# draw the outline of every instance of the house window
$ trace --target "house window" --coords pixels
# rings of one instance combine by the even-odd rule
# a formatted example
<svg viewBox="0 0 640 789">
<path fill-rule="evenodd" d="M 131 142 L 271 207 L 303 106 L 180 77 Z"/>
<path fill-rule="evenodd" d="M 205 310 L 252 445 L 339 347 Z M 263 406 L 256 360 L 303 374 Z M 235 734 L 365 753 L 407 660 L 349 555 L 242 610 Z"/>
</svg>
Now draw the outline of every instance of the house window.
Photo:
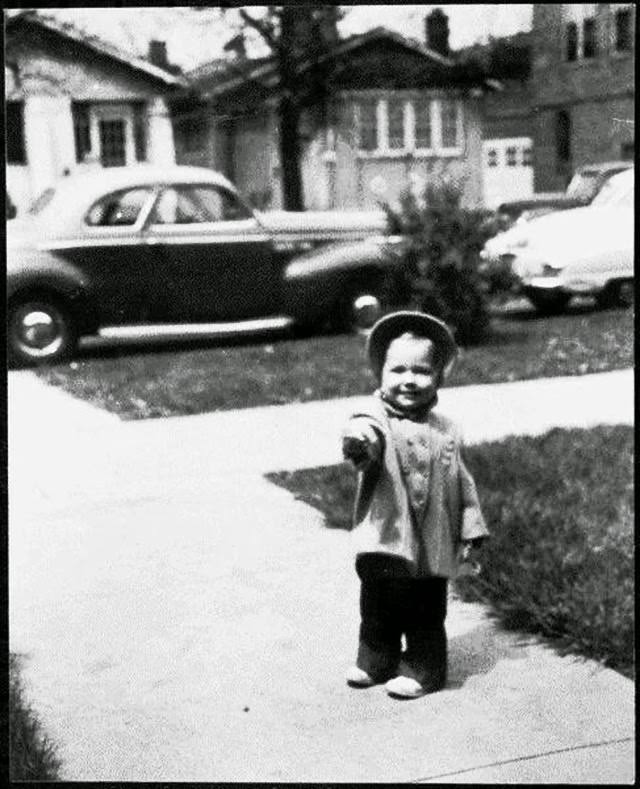
<svg viewBox="0 0 640 789">
<path fill-rule="evenodd" d="M 358 148 L 363 151 L 375 151 L 378 147 L 377 101 L 360 101 L 356 106 L 356 126 L 357 132 Z"/>
<path fill-rule="evenodd" d="M 588 18 L 583 21 L 583 54 L 584 58 L 591 58 L 597 56 L 597 30 L 595 18 Z"/>
<path fill-rule="evenodd" d="M 442 122 L 441 132 L 442 146 L 445 148 L 457 148 L 459 144 L 458 135 L 458 105 L 456 101 L 444 100 L 441 106 L 441 124 Z"/>
<path fill-rule="evenodd" d="M 393 150 L 404 149 L 405 146 L 404 133 L 405 126 L 404 121 L 404 101 L 393 99 L 388 101 L 388 147 Z"/>
<path fill-rule="evenodd" d="M 415 152 L 444 152 L 449 155 L 458 153 L 462 145 L 462 107 L 458 100 L 411 100 L 396 97 L 387 99 L 361 101 L 355 104 L 356 138 L 360 152 L 382 156 L 395 156 Z"/>
<path fill-rule="evenodd" d="M 101 163 L 103 167 L 125 166 L 126 162 L 126 152 L 125 121 L 122 119 L 115 119 L 111 120 L 99 120 L 99 129 L 101 153 Z"/>
<path fill-rule="evenodd" d="M 425 101 L 416 103 L 415 114 L 415 147 L 418 149 L 432 149 L 431 101 Z"/>
<path fill-rule="evenodd" d="M 6 105 L 6 148 L 7 164 L 14 165 L 23 165 L 27 164 L 24 125 L 24 104 L 20 101 L 8 101 Z"/>
<path fill-rule="evenodd" d="M 566 60 L 570 62 L 577 60 L 578 52 L 578 29 L 575 22 L 569 22 L 566 26 Z"/>
<path fill-rule="evenodd" d="M 90 117 L 88 104 L 80 102 L 72 102 L 72 113 L 74 133 L 76 162 L 82 163 L 91 152 Z"/>
<path fill-rule="evenodd" d="M 532 148 L 524 148 L 522 151 L 522 165 L 526 167 L 532 167 Z"/>
<path fill-rule="evenodd" d="M 617 11 L 615 15 L 615 49 L 618 51 L 630 51 L 632 48 L 632 25 L 631 8 L 625 8 Z"/>
<path fill-rule="evenodd" d="M 506 162 L 507 166 L 511 167 L 515 167 L 517 164 L 517 148 L 514 146 L 509 146 L 506 150 Z"/>
<path fill-rule="evenodd" d="M 496 149 L 490 149 L 488 152 L 488 163 L 487 161 L 489 167 L 498 167 L 498 153 Z"/>
<path fill-rule="evenodd" d="M 571 160 L 571 121 L 569 113 L 565 110 L 561 110 L 557 113 L 556 120 L 556 156 L 559 164 L 565 164 Z"/>
</svg>

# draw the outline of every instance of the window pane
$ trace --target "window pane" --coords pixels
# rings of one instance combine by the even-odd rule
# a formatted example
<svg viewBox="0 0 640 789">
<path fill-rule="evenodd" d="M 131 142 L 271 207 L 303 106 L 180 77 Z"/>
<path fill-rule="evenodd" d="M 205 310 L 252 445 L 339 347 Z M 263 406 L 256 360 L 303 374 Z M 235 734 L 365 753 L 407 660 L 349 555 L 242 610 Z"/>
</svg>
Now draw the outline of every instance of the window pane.
<svg viewBox="0 0 640 789">
<path fill-rule="evenodd" d="M 498 164 L 498 154 L 496 149 L 490 149 L 488 152 L 488 167 L 496 167 Z"/>
<path fill-rule="evenodd" d="M 577 60 L 578 48 L 578 32 L 576 22 L 569 22 L 566 27 L 566 57 L 567 61 L 573 61 Z"/>
<path fill-rule="evenodd" d="M 140 212 L 152 191 L 147 188 L 138 188 L 112 194 L 98 201 L 89 211 L 85 220 L 88 225 L 95 226 L 108 226 L 131 225 L 135 224 Z"/>
<path fill-rule="evenodd" d="M 430 149 L 432 146 L 431 114 L 431 102 L 425 101 L 416 104 L 415 115 L 415 144 L 418 149 Z"/>
<path fill-rule="evenodd" d="M 361 102 L 357 105 L 358 119 L 357 129 L 358 139 L 358 149 L 366 151 L 372 151 L 377 149 L 377 102 L 372 101 Z"/>
<path fill-rule="evenodd" d="M 24 107 L 22 102 L 16 101 L 11 101 L 6 103 L 6 143 L 7 163 L 22 165 L 26 164 L 26 153 L 24 133 Z"/>
<path fill-rule="evenodd" d="M 594 57 L 597 53 L 596 22 L 592 17 L 591 19 L 585 19 L 583 23 L 583 54 L 585 58 Z"/>
<path fill-rule="evenodd" d="M 517 162 L 516 158 L 517 156 L 517 147 L 507 147 L 506 152 L 506 160 L 507 166 L 511 167 L 516 166 Z"/>
<path fill-rule="evenodd" d="M 457 103 L 453 101 L 442 101 L 442 144 L 444 148 L 454 148 L 458 146 L 457 106 Z"/>
<path fill-rule="evenodd" d="M 99 124 L 101 152 L 101 162 L 103 167 L 122 166 L 126 165 L 125 142 L 125 127 L 124 120 L 120 119 L 114 120 L 101 120 Z"/>
<path fill-rule="evenodd" d="M 89 106 L 87 103 L 77 102 L 72 102 L 72 108 L 76 161 L 80 163 L 84 161 L 86 156 L 91 153 L 90 123 Z"/>
<path fill-rule="evenodd" d="M 404 102 L 399 100 L 389 100 L 388 105 L 388 143 L 390 149 L 404 149 Z"/>
<path fill-rule="evenodd" d="M 526 167 L 532 167 L 532 149 L 528 148 L 524 148 L 522 151 L 522 165 Z"/>
<path fill-rule="evenodd" d="M 623 9 L 616 12 L 615 18 L 616 30 L 616 50 L 621 51 L 628 51 L 632 49 L 631 34 L 631 9 Z"/>
</svg>

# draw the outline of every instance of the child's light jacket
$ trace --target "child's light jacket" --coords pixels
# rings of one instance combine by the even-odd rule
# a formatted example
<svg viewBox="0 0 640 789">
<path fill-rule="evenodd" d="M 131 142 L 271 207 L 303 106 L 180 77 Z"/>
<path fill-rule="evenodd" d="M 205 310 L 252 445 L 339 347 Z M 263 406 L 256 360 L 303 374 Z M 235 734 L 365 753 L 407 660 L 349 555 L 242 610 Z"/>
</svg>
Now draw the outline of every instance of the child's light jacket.
<svg viewBox="0 0 640 789">
<path fill-rule="evenodd" d="M 461 540 L 487 536 L 488 532 L 481 510 L 474 480 L 464 464 L 460 453 L 461 441 L 458 430 L 450 420 L 432 410 L 425 422 L 420 425 L 415 451 L 419 461 L 413 469 L 403 469 L 392 438 L 389 420 L 382 402 L 378 397 L 372 397 L 370 409 L 354 414 L 349 422 L 345 435 L 379 431 L 384 438 L 383 452 L 380 463 L 375 463 L 359 475 L 355 505 L 353 537 L 357 556 L 364 553 L 381 553 L 405 558 L 416 576 L 456 576 L 456 553 Z M 408 472 L 418 475 L 426 463 L 424 479 L 427 488 L 427 503 L 420 513 L 412 513 L 409 495 L 402 476 Z"/>
</svg>

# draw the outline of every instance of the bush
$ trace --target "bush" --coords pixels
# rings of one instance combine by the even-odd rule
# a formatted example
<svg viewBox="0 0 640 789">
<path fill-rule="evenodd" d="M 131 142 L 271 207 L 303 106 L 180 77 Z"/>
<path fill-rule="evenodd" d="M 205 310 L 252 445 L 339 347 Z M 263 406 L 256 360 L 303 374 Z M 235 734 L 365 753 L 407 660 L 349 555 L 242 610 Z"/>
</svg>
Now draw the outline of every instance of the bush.
<svg viewBox="0 0 640 789">
<path fill-rule="evenodd" d="M 428 184 L 421 195 L 409 188 L 400 195 L 398 208 L 384 203 L 392 232 L 404 235 L 407 239 L 397 280 L 397 301 L 438 316 L 452 327 L 459 343 L 467 345 L 480 342 L 484 337 L 489 325 L 488 295 L 501 287 L 500 281 L 491 281 L 492 273 L 482 273 L 480 253 L 486 241 L 499 230 L 496 218 L 486 211 L 461 208 L 461 189 L 450 180 L 441 179 L 437 182 Z"/>
<path fill-rule="evenodd" d="M 9 666 L 9 697 L 10 775 L 11 781 L 32 781 L 37 780 L 48 781 L 58 780 L 61 763 L 57 755 L 57 749 L 43 732 L 40 722 L 31 707 L 26 703 L 20 673 L 19 658 L 11 652 Z"/>
<path fill-rule="evenodd" d="M 573 651 L 630 675 L 634 658 L 633 427 L 617 426 L 580 430 L 553 430 L 540 437 L 517 437 L 467 448 L 464 454 L 477 483 L 483 510 L 492 535 L 484 549 L 483 568 L 479 577 L 464 577 L 455 582 L 462 599 L 486 602 L 506 627 L 533 632 L 549 638 L 563 651 Z M 346 463 L 335 466 L 268 475 L 269 479 L 293 492 L 297 498 L 321 510 L 332 528 L 350 529 L 356 476 Z"/>
</svg>

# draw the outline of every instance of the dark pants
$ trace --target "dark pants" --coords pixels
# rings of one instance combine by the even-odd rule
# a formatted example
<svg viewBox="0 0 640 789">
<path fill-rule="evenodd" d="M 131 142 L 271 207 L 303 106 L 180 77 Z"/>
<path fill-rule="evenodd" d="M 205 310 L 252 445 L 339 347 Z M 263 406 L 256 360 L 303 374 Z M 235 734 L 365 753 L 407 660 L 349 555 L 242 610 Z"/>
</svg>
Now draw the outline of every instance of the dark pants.
<svg viewBox="0 0 640 789">
<path fill-rule="evenodd" d="M 446 681 L 447 645 L 444 623 L 447 603 L 447 579 L 442 577 L 412 578 L 403 560 L 376 554 L 358 556 L 356 567 L 361 583 L 360 605 L 361 619 L 357 665 L 377 681 L 383 681 L 397 675 L 407 676 L 415 679 L 430 692 L 443 688 Z M 406 640 L 406 650 L 401 652 L 402 634 Z"/>
</svg>

